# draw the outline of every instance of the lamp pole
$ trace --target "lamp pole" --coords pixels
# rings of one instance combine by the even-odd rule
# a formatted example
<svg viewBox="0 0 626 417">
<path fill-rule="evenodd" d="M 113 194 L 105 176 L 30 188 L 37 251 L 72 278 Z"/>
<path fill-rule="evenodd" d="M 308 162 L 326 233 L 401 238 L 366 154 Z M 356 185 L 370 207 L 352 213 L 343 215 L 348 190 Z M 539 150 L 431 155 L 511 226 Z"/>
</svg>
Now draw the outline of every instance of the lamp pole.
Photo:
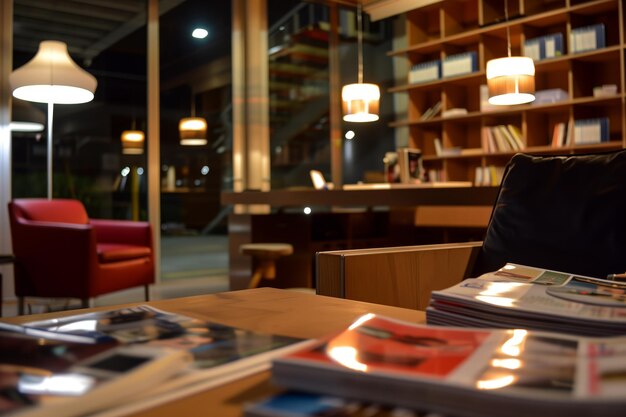
<svg viewBox="0 0 626 417">
<path fill-rule="evenodd" d="M 53 112 L 54 102 L 48 102 L 48 117 L 47 124 L 48 122 L 47 137 L 47 197 L 50 201 L 53 196 L 53 160 L 52 156 L 53 148 L 52 134 L 53 126 Z"/>
</svg>

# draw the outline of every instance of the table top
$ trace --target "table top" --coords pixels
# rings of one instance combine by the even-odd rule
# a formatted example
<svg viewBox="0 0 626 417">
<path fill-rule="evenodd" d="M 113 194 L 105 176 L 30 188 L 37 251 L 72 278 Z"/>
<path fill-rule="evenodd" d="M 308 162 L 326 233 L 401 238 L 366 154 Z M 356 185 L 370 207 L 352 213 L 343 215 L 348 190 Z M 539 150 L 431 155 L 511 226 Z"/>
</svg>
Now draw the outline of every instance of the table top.
<svg viewBox="0 0 626 417">
<path fill-rule="evenodd" d="M 361 315 L 368 313 L 375 313 L 407 321 L 423 323 L 425 319 L 424 313 L 419 311 L 323 296 L 291 290 L 285 290 L 270 288 L 253 289 L 150 302 L 148 304 L 163 310 L 251 330 L 301 338 L 316 338 L 345 328 Z M 258 400 L 281 390 L 271 384 L 269 372 L 261 372 L 230 383 L 147 410 L 132 414 L 136 417 L 195 416 L 217 415 L 227 417 L 241 416 L 242 407 L 249 402 Z M 16 323 L 75 314 L 75 311 L 8 318 L 3 321 Z M 109 306 L 89 310 L 106 310 L 114 307 Z"/>
</svg>

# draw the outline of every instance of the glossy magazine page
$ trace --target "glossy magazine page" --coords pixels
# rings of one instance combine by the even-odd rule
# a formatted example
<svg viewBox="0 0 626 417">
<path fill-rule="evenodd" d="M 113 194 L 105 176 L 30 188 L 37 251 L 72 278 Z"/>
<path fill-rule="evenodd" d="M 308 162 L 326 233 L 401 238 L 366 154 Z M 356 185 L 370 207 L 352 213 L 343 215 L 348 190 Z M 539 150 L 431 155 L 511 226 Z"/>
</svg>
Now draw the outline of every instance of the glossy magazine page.
<svg viewBox="0 0 626 417">
<path fill-rule="evenodd" d="M 432 293 L 430 307 L 427 313 L 428 322 L 434 324 L 447 324 L 442 319 L 458 313 L 460 321 L 481 317 L 493 321 L 492 325 L 496 327 L 522 325 L 533 328 L 592 335 L 617 335 L 626 334 L 626 284 L 618 282 L 573 275 L 566 273 L 512 264 L 508 264 L 499 270 L 473 279 L 467 279 L 450 288 Z"/>
<path fill-rule="evenodd" d="M 600 339 L 581 338 L 553 333 L 530 332 L 522 329 L 498 330 L 421 326 L 372 315 L 367 315 L 343 332 L 322 340 L 315 345 L 275 360 L 272 375 L 278 384 L 290 388 L 421 410 L 426 409 L 446 414 L 464 416 L 480 415 L 485 416 L 560 415 L 564 412 L 574 415 L 602 412 L 606 415 L 621 415 L 626 401 L 620 393 L 626 387 L 620 376 L 626 369 L 625 360 L 626 338 Z"/>
<path fill-rule="evenodd" d="M 77 416 L 114 405 L 119 401 L 140 393 L 180 372 L 191 362 L 191 356 L 186 352 L 160 348 L 149 348 L 142 346 L 126 346 L 115 342 L 91 343 L 77 343 L 52 338 L 36 337 L 20 332 L 12 325 L 0 330 L 0 413 L 26 417 L 51 416 Z"/>
<path fill-rule="evenodd" d="M 26 323 L 29 328 L 79 336 L 103 342 L 109 340 L 126 345 L 137 345 L 188 351 L 193 357 L 193 365 L 175 377 L 140 396 L 132 404 L 120 404 L 123 408 L 106 411 L 103 415 L 115 415 L 140 409 L 162 403 L 269 368 L 271 358 L 293 349 L 302 339 L 255 332 L 159 310 L 147 305 L 141 305 L 135 307 L 82 314 L 49 320 Z"/>
</svg>

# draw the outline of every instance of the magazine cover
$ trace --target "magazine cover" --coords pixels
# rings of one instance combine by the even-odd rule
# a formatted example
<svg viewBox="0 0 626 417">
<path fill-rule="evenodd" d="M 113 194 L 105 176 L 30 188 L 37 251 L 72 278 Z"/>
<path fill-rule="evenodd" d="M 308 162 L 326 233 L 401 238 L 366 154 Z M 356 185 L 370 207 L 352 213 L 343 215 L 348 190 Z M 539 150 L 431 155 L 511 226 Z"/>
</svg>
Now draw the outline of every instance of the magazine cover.
<svg viewBox="0 0 626 417">
<path fill-rule="evenodd" d="M 483 275 L 478 278 L 465 280 L 452 287 L 432 293 L 430 306 L 427 312 L 428 322 L 434 324 L 445 324 L 437 319 L 444 315 L 440 313 L 458 314 L 461 321 L 481 317 L 497 327 L 526 326 L 530 328 L 569 332 L 586 335 L 610 336 L 626 334 L 626 284 L 619 282 L 574 275 L 566 273 L 513 264 L 508 264 L 497 271 Z"/>
<path fill-rule="evenodd" d="M 270 397 L 264 400 L 247 405 L 244 409 L 244 417 L 443 417 L 432 413 L 387 406 L 365 402 L 356 401 L 334 396 L 292 391 L 288 391 Z"/>
<path fill-rule="evenodd" d="M 25 327 L 94 338 L 99 341 L 113 341 L 123 344 L 141 343 L 146 345 L 186 350 L 193 354 L 195 368 L 205 369 L 285 346 L 300 341 L 299 339 L 275 335 L 258 333 L 162 311 L 146 305 L 141 305 L 135 307 L 76 315 L 49 320 L 25 323 Z"/>
<path fill-rule="evenodd" d="M 255 332 L 159 310 L 147 305 L 81 314 L 41 321 L 25 323 L 25 327 L 30 329 L 91 338 L 98 343 L 116 343 L 127 346 L 144 346 L 154 348 L 170 349 L 188 352 L 193 356 L 193 364 L 178 375 L 137 397 L 135 402 L 128 404 L 120 404 L 122 408 L 118 410 L 112 410 L 101 415 L 113 416 L 166 402 L 176 398 L 216 386 L 253 373 L 268 369 L 272 358 L 297 347 L 301 339 Z"/>
<path fill-rule="evenodd" d="M 577 416 L 590 415 L 621 415 L 626 405 L 626 400 L 621 393 L 626 386 L 622 374 L 626 369 L 626 338 L 595 339 L 519 329 L 495 330 L 422 326 L 368 314 L 342 332 L 321 340 L 317 344 L 275 360 L 271 374 L 278 384 L 288 388 L 414 409 L 427 409 L 445 414 L 463 416 L 493 416 L 562 415 Z"/>
<path fill-rule="evenodd" d="M 76 416 L 110 406 L 133 395 L 141 394 L 145 390 L 169 378 L 191 363 L 191 355 L 184 351 L 140 346 L 125 346 L 113 341 L 95 344 L 71 342 L 53 338 L 46 339 L 40 336 L 35 337 L 16 330 L 15 325 L 9 330 L 3 327 L 0 331 L 0 414 L 8 414 L 26 417 L 51 416 Z"/>
</svg>

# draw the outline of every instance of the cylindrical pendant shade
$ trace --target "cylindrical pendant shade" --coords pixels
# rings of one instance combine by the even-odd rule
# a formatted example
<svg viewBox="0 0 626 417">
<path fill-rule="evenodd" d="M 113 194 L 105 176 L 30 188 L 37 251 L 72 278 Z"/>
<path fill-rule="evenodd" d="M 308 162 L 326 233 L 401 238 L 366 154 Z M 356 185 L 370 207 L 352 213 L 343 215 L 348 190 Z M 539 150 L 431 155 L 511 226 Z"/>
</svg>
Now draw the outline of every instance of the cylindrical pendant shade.
<svg viewBox="0 0 626 417">
<path fill-rule="evenodd" d="M 207 132 L 207 124 L 206 119 L 199 117 L 190 117 L 181 119 L 179 123 L 180 143 L 181 145 L 190 146 L 201 146 L 207 144 L 206 134 Z"/>
<path fill-rule="evenodd" d="M 135 155 L 144 153 L 143 144 L 144 146 L 145 136 L 143 131 L 135 130 L 127 130 L 123 131 L 121 135 L 122 149 L 123 154 L 135 154 Z"/>
<path fill-rule="evenodd" d="M 376 84 L 364 83 L 356 83 L 343 86 L 342 97 L 344 120 L 350 122 L 368 122 L 375 121 L 379 119 L 378 113 L 379 109 L 380 92 L 379 88 Z"/>
<path fill-rule="evenodd" d="M 67 104 L 73 104 L 89 102 L 93 99 L 97 84 L 96 78 L 78 66 L 69 55 L 66 44 L 58 41 L 41 41 L 37 54 L 27 63 L 10 74 L 9 79 L 14 96 L 23 100 L 44 103 Z"/>
<path fill-rule="evenodd" d="M 527 103 L 535 100 L 534 92 L 535 90 L 535 69 L 533 60 L 528 57 L 507 57 L 487 61 L 486 74 L 489 93 L 489 103 L 495 105 L 511 105 Z"/>
</svg>

